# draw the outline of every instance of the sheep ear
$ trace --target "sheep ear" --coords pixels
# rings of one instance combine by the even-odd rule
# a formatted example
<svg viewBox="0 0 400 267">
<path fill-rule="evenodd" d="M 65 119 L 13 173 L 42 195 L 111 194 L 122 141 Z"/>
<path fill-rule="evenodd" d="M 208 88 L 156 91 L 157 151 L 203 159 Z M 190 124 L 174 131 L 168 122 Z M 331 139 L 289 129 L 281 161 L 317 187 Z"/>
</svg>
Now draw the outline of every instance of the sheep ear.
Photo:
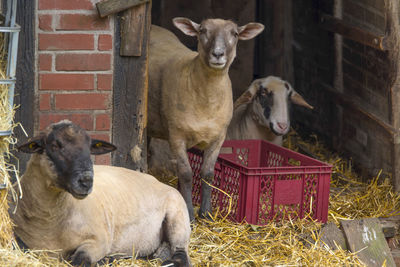
<svg viewBox="0 0 400 267">
<path fill-rule="evenodd" d="M 313 106 L 312 106 L 305 101 L 303 97 L 299 94 L 297 92 L 293 91 L 290 98 L 293 103 L 298 105 L 303 106 L 309 109 L 313 109 Z"/>
<path fill-rule="evenodd" d="M 108 153 L 113 151 L 117 149 L 114 145 L 108 142 L 100 140 L 92 139 L 91 144 L 90 150 L 91 154 L 96 155 L 98 155 Z"/>
<path fill-rule="evenodd" d="M 26 153 L 41 153 L 44 151 L 43 138 L 40 136 L 36 137 L 34 137 L 34 138 L 26 143 L 19 146 L 17 148 L 18 151 Z"/>
<path fill-rule="evenodd" d="M 173 19 L 173 24 L 184 33 L 187 35 L 192 36 L 197 36 L 199 32 L 200 26 L 200 25 L 194 22 L 187 18 L 179 17 Z"/>
<path fill-rule="evenodd" d="M 255 80 L 250 86 L 234 103 L 234 109 L 244 104 L 250 103 L 252 100 L 258 89 L 261 84 L 261 81 L 259 80 Z"/>
<path fill-rule="evenodd" d="M 239 35 L 239 39 L 242 40 L 248 40 L 253 38 L 259 34 L 264 30 L 264 25 L 259 23 L 256 23 L 252 22 L 238 28 Z"/>
</svg>

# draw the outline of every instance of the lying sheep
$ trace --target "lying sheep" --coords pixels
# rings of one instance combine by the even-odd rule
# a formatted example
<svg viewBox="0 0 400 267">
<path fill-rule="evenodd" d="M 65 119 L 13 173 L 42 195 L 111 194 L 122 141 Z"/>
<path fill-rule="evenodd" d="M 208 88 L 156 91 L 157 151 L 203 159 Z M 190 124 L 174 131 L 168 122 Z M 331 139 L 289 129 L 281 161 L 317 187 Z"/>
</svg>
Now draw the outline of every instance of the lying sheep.
<svg viewBox="0 0 400 267">
<path fill-rule="evenodd" d="M 253 38 L 263 30 L 264 26 L 257 23 L 250 23 L 240 27 L 231 21 L 219 19 L 207 19 L 198 24 L 186 18 L 173 18 L 174 25 L 187 35 L 197 37 L 198 41 L 198 52 L 192 51 L 183 45 L 173 33 L 158 26 L 152 26 L 150 36 L 149 61 L 149 101 L 148 136 L 168 140 L 173 155 L 176 159 L 181 193 L 186 202 L 191 221 L 194 217 L 191 194 L 192 184 L 192 171 L 187 156 L 186 150 L 191 147 L 196 146 L 204 151 L 204 160 L 201 172 L 201 177 L 208 182 L 212 181 L 214 174 L 214 166 L 221 146 L 225 138 L 227 128 L 231 119 L 233 107 L 231 82 L 228 73 L 229 68 L 236 55 L 236 47 L 238 40 L 247 40 Z M 207 216 L 211 210 L 211 189 L 204 181 L 202 182 L 200 216 Z"/>
<path fill-rule="evenodd" d="M 28 163 L 27 169 L 21 179 L 21 185 L 23 194 L 13 214 L 14 207 L 10 207 L 10 215 L 15 225 L 15 233 L 29 248 L 38 249 L 61 250 L 61 256 L 71 260 L 73 265 L 89 266 L 107 255 L 118 253 L 129 255 L 144 256 L 150 255 L 157 250 L 162 242 L 166 241 L 173 256 L 170 262 L 180 266 L 189 266 L 188 247 L 191 229 L 187 209 L 184 201 L 177 190 L 159 182 L 153 176 L 118 167 L 93 165 L 89 154 L 101 154 L 113 151 L 115 147 L 107 142 L 96 140 L 91 140 L 85 131 L 68 121 L 62 121 L 48 127 L 46 131 L 19 147 L 20 152 L 33 153 Z"/>
<path fill-rule="evenodd" d="M 267 140 L 278 145 L 282 145 L 282 136 L 288 133 L 290 126 L 289 110 L 290 102 L 313 110 L 313 107 L 306 102 L 301 95 L 294 90 L 289 83 L 278 77 L 268 76 L 268 77 L 256 80 L 249 87 L 234 103 L 234 110 L 232 120 L 228 128 L 226 139 L 234 139 L 238 140 L 251 139 L 260 139 Z"/>
<path fill-rule="evenodd" d="M 247 139 L 258 139 L 267 140 L 278 145 L 282 145 L 282 136 L 288 132 L 290 128 L 289 107 L 291 102 L 305 107 L 311 109 L 313 108 L 291 87 L 289 83 L 277 77 L 270 76 L 265 78 L 254 80 L 247 90 L 235 101 L 234 106 L 233 117 L 228 128 L 226 139 L 244 140 Z M 169 176 L 176 175 L 176 161 L 171 154 L 168 143 L 160 139 L 153 138 L 150 143 L 149 150 L 149 170 L 155 175 L 160 176 L 165 175 Z"/>
</svg>

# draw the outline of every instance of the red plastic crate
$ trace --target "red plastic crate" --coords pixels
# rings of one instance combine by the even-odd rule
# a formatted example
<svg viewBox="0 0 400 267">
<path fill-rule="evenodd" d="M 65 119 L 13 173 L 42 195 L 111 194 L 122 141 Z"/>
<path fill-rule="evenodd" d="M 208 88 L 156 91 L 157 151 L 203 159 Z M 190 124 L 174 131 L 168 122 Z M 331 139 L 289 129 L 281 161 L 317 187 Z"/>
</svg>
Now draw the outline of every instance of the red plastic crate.
<svg viewBox="0 0 400 267">
<path fill-rule="evenodd" d="M 327 222 L 330 182 L 332 166 L 304 155 L 262 140 L 230 140 L 224 142 L 223 147 L 216 163 L 213 185 L 231 196 L 231 211 L 228 217 L 234 221 L 240 222 L 244 220 L 252 224 L 262 225 L 273 219 L 282 219 L 290 215 L 291 218 L 298 217 L 302 218 L 309 213 L 313 218 L 322 222 Z M 193 203 L 198 205 L 200 201 L 201 184 L 200 171 L 202 160 L 202 154 L 199 150 L 191 149 L 188 153 L 190 162 L 193 172 L 193 189 L 192 193 Z M 222 214 L 227 214 L 229 206 L 230 198 L 219 190 L 212 188 L 212 205 L 214 210 L 219 209 Z"/>
</svg>

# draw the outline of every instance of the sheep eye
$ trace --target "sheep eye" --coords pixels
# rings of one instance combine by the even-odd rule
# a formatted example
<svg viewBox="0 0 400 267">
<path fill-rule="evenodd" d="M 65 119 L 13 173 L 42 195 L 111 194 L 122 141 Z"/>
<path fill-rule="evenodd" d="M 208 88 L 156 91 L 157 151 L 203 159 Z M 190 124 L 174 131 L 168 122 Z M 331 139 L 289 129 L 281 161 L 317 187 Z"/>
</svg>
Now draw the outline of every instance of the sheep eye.
<svg viewBox="0 0 400 267">
<path fill-rule="evenodd" d="M 51 147 L 52 147 L 53 150 L 58 150 L 63 148 L 63 146 L 61 142 L 57 140 L 57 141 L 53 143 Z"/>
<path fill-rule="evenodd" d="M 200 28 L 199 32 L 200 34 L 204 34 L 208 31 L 204 28 Z"/>
<path fill-rule="evenodd" d="M 240 36 L 239 35 L 238 32 L 234 31 L 232 31 L 231 34 L 236 37 Z"/>
</svg>

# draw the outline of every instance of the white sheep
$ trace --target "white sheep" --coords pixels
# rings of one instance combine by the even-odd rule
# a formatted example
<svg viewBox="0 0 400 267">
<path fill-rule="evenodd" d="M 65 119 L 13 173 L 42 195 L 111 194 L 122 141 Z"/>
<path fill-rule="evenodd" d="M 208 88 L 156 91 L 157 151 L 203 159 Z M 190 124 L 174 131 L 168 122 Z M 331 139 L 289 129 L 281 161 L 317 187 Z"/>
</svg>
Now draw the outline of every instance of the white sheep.
<svg viewBox="0 0 400 267">
<path fill-rule="evenodd" d="M 33 153 L 21 181 L 23 195 L 13 213 L 14 207 L 10 207 L 10 215 L 15 225 L 15 233 L 30 249 L 39 249 L 60 250 L 61 255 L 76 265 L 90 266 L 107 255 L 115 253 L 138 256 L 147 256 L 153 254 L 165 240 L 172 254 L 172 259 L 168 261 L 176 266 L 189 266 L 188 247 L 191 229 L 187 210 L 184 200 L 177 190 L 158 181 L 152 176 L 120 167 L 93 165 L 89 154 L 103 154 L 116 149 L 113 145 L 103 141 L 91 140 L 85 131 L 68 121 L 62 121 L 48 127 L 46 131 L 19 147 L 20 151 Z"/>
<path fill-rule="evenodd" d="M 227 132 L 226 139 L 244 140 L 245 139 L 258 139 L 267 140 L 278 145 L 282 145 L 282 136 L 288 133 L 290 126 L 290 121 L 289 112 L 290 102 L 313 110 L 313 107 L 306 102 L 301 95 L 296 92 L 289 83 L 278 77 L 272 76 L 253 81 L 249 88 L 235 101 L 234 106 L 233 116 Z"/>
<path fill-rule="evenodd" d="M 174 25 L 187 35 L 197 37 L 198 41 L 198 52 L 192 51 L 183 45 L 174 34 L 167 30 L 157 26 L 152 26 L 150 36 L 149 61 L 149 111 L 148 136 L 168 140 L 172 155 L 176 159 L 181 193 L 188 207 L 190 219 L 194 220 L 191 191 L 192 187 L 192 172 L 186 153 L 187 149 L 196 146 L 204 151 L 204 159 L 200 175 L 206 182 L 202 181 L 200 215 L 208 217 L 211 210 L 211 190 L 207 183 L 212 181 L 214 174 L 214 165 L 218 156 L 220 148 L 225 138 L 227 128 L 232 116 L 233 104 L 231 83 L 228 73 L 229 68 L 236 55 L 236 47 L 238 40 L 247 40 L 253 38 L 263 30 L 264 26 L 258 23 L 249 23 L 240 27 L 232 21 L 219 19 L 207 19 L 198 24 L 186 18 L 173 18 Z"/>
</svg>

